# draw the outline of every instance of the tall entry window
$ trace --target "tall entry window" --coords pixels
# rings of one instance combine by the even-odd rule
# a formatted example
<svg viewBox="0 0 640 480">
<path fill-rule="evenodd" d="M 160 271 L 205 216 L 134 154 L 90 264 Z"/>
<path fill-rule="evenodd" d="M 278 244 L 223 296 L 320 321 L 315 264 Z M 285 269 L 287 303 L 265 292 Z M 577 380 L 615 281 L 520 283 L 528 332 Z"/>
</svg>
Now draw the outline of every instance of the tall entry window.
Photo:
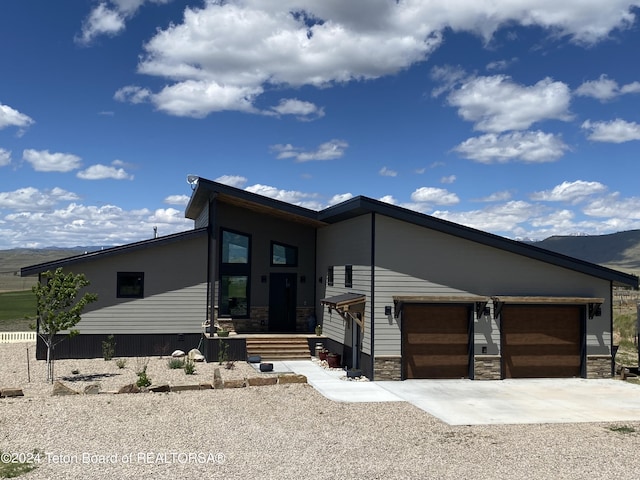
<svg viewBox="0 0 640 480">
<path fill-rule="evenodd" d="M 241 233 L 228 230 L 221 230 L 221 248 L 220 271 L 219 314 L 237 317 L 249 317 L 250 257 L 250 246 L 251 240 L 250 236 Z"/>
</svg>

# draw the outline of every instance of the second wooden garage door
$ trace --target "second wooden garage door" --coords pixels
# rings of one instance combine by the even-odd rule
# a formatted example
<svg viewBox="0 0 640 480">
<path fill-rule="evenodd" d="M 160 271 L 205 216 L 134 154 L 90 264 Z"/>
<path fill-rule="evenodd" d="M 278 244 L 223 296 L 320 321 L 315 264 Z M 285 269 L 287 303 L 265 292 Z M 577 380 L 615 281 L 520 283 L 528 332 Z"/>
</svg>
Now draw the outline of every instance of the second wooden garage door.
<svg viewBox="0 0 640 480">
<path fill-rule="evenodd" d="M 402 316 L 403 340 L 403 378 L 408 379 L 427 378 L 469 378 L 469 324 L 470 312 L 469 307 L 462 305 L 404 304 Z"/>
<path fill-rule="evenodd" d="M 531 378 L 551 377 L 568 378 L 581 376 L 582 324 L 583 308 L 579 306 L 527 305 L 505 305 L 502 310 L 502 344 L 503 374 L 504 378 Z"/>
</svg>

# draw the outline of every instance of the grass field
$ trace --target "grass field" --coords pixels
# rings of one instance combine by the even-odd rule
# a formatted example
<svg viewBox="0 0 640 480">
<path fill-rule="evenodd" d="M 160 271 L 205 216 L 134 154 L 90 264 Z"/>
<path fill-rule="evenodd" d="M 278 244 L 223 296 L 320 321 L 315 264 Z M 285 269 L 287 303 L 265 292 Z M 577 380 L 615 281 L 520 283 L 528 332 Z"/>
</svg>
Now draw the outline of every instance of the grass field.
<svg viewBox="0 0 640 480">
<path fill-rule="evenodd" d="M 25 291 L 7 292 L 0 293 L 0 331 L 29 331 L 29 324 L 35 322 L 36 312 L 36 298 L 32 291 L 26 289 Z"/>
</svg>

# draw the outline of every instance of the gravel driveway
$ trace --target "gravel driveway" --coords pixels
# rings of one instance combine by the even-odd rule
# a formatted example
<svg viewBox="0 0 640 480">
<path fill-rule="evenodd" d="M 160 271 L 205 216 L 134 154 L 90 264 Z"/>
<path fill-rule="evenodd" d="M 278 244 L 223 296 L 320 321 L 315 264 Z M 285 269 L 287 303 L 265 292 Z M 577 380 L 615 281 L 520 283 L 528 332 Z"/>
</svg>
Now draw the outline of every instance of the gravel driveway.
<svg viewBox="0 0 640 480">
<path fill-rule="evenodd" d="M 24 383 L 25 345 L 0 345 L 0 386 L 24 386 L 26 397 L 0 399 L 0 451 L 18 454 L 41 450 L 38 468 L 21 478 L 30 479 L 163 479 L 167 478 L 284 479 L 338 478 L 357 479 L 533 479 L 636 478 L 640 469 L 640 423 L 597 423 L 541 425 L 449 426 L 406 402 L 366 403 L 342 403 L 329 401 L 308 385 L 283 385 L 161 394 L 89 395 L 50 397 L 50 387 L 40 380 L 45 363 L 32 361 L 32 385 Z M 73 364 L 82 372 L 90 372 L 100 360 L 56 362 L 56 373 L 62 377 Z M 150 375 L 184 375 L 166 368 Z M 208 377 L 208 366 L 199 366 L 197 376 Z M 104 377 L 105 384 L 115 377 Z"/>
</svg>

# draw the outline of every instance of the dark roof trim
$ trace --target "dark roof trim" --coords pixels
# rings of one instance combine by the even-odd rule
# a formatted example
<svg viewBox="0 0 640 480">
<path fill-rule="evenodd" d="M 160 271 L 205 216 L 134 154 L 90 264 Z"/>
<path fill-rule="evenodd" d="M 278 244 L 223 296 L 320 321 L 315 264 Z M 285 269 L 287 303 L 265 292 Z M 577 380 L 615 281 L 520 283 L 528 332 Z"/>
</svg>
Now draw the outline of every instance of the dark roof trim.
<svg viewBox="0 0 640 480">
<path fill-rule="evenodd" d="M 492 234 L 410 210 L 366 197 L 359 196 L 342 203 L 319 212 L 319 220 L 329 223 L 334 223 L 372 212 L 431 229 L 520 255 L 569 269 L 592 276 L 608 280 L 619 286 L 631 286 L 637 289 L 639 285 L 639 280 L 637 276 L 625 273 L 528 244 Z"/>
<path fill-rule="evenodd" d="M 145 249 L 168 244 L 188 239 L 206 235 L 208 229 L 202 228 L 200 229 L 192 230 L 124 245 L 110 248 L 85 254 L 78 255 L 58 260 L 25 267 L 21 269 L 20 273 L 22 277 L 29 276 L 73 264 L 96 259 L 100 259 L 119 254 L 132 252 L 138 250 Z"/>
<path fill-rule="evenodd" d="M 366 297 L 364 294 L 350 293 L 346 293 L 326 298 L 321 300 L 321 304 L 329 306 L 335 308 L 342 308 L 351 306 L 357 304 L 363 303 L 366 301 Z"/>
<path fill-rule="evenodd" d="M 216 194 L 227 195 L 263 206 L 279 210 L 286 213 L 303 217 L 312 220 L 317 220 L 318 212 L 314 210 L 309 209 L 274 199 L 216 182 L 200 178 L 196 188 L 186 208 L 185 213 L 186 218 L 195 220 L 198 216 L 208 201 Z"/>
</svg>

